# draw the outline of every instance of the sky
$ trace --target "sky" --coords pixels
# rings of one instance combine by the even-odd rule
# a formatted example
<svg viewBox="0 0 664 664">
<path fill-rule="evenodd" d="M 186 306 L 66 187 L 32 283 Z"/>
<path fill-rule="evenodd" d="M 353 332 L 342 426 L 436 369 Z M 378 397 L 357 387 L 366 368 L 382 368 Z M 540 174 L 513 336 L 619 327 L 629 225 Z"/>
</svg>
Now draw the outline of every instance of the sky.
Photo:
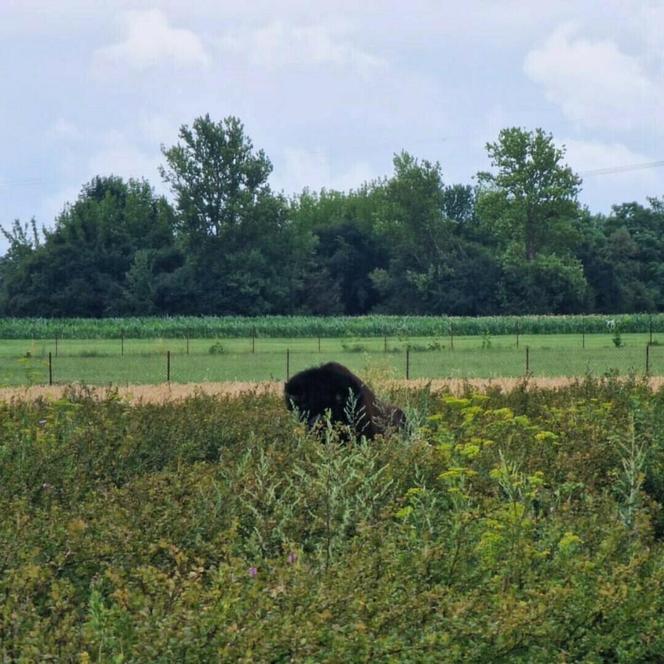
<svg viewBox="0 0 664 664">
<path fill-rule="evenodd" d="M 48 226 L 95 174 L 147 178 L 158 193 L 169 193 L 157 170 L 164 161 L 160 146 L 176 144 L 180 127 L 207 113 L 215 120 L 238 115 L 255 147 L 264 149 L 274 165 L 272 188 L 291 196 L 306 187 L 346 190 L 391 173 L 393 154 L 404 149 L 419 158 L 441 163 L 445 184 L 472 183 L 476 172 L 490 168 L 485 146 L 505 127 L 544 128 L 566 149 L 566 162 L 584 178 L 580 201 L 594 212 L 610 212 L 611 205 L 664 194 L 664 0 L 548 0 L 541 2 L 514 0 L 364 0 L 188 0 L 0 0 L 0 225 L 8 227 L 15 218 Z"/>
</svg>

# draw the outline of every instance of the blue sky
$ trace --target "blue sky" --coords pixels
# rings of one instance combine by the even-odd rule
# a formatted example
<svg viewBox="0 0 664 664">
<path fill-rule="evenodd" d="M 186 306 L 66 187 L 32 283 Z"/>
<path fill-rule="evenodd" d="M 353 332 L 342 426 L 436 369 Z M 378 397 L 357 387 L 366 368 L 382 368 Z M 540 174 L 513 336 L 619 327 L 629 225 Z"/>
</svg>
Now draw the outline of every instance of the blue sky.
<svg viewBox="0 0 664 664">
<path fill-rule="evenodd" d="M 74 201 L 82 185 L 97 174 L 145 177 L 161 192 L 167 192 L 156 170 L 163 160 L 159 145 L 176 143 L 178 127 L 207 112 L 214 119 L 237 114 L 256 146 L 264 149 L 274 164 L 273 187 L 291 195 L 306 186 L 346 189 L 391 172 L 392 153 L 405 148 L 420 158 L 440 161 L 446 183 L 470 183 L 476 171 L 489 168 L 484 146 L 505 126 L 542 127 L 567 147 L 567 162 L 579 172 L 664 161 L 664 1 L 630 0 L 528 2 L 512 0 L 449 2 L 424 0 L 347 2 L 202 0 L 149 2 L 121 0 L 0 0 L 0 225 L 35 215 L 39 224 L 51 225 L 67 201 Z M 580 200 L 594 211 L 609 211 L 611 204 L 664 195 L 664 168 L 650 167 L 603 175 L 586 175 Z"/>
</svg>

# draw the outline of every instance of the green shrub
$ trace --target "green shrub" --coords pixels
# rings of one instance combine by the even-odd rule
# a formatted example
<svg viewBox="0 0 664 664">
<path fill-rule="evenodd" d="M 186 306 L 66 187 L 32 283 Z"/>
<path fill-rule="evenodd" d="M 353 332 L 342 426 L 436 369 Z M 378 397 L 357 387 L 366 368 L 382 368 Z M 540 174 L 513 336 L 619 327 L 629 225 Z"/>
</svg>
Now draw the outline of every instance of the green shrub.
<svg viewBox="0 0 664 664">
<path fill-rule="evenodd" d="M 277 397 L 248 393 L 239 398 L 197 396 L 175 403 L 129 405 L 112 392 L 99 395 L 79 387 L 57 402 L 18 400 L 0 404 L 0 655 L 3 661 L 397 661 L 448 662 L 658 661 L 664 648 L 664 533 L 655 529 L 661 516 L 663 453 L 663 393 L 653 393 L 643 381 L 584 380 L 562 390 L 541 390 L 525 383 L 515 390 L 433 394 L 423 390 L 392 395 L 413 415 L 409 433 L 385 439 L 340 444 L 332 427 L 321 441 L 293 419 Z"/>
</svg>

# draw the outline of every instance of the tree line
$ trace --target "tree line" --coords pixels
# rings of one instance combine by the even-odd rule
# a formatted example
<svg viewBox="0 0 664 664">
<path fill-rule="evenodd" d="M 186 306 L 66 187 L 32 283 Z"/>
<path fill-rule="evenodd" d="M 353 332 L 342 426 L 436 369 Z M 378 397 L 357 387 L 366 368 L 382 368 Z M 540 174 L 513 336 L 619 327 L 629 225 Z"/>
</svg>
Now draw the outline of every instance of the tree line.
<svg viewBox="0 0 664 664">
<path fill-rule="evenodd" d="M 269 187 L 272 164 L 264 151 L 255 148 L 238 117 L 228 117 L 217 123 L 207 115 L 181 127 L 177 144 L 162 148 L 164 163 L 159 172 L 172 191 L 172 202 L 157 194 L 148 181 L 100 175 L 84 185 L 77 200 L 65 206 L 51 230 L 17 220 L 2 232 L 10 246 L 0 261 L 0 315 L 50 317 L 193 314 L 240 315 L 298 314 L 355 315 L 371 313 L 471 315 L 664 311 L 664 198 L 614 205 L 609 215 L 593 214 L 577 201 L 582 181 L 564 162 L 565 153 L 546 131 L 506 128 L 486 147 L 493 170 L 478 173 L 473 184 L 445 184 L 441 165 L 402 152 L 394 156 L 392 174 L 348 191 L 306 191 L 289 198 Z"/>
</svg>

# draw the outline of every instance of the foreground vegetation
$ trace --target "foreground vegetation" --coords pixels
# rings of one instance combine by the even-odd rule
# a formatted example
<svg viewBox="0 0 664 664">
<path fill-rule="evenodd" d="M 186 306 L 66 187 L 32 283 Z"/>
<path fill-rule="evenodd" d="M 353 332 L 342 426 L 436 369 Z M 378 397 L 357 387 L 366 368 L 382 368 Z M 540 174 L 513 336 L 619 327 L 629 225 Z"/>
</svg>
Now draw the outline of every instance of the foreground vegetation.
<svg viewBox="0 0 664 664">
<path fill-rule="evenodd" d="M 235 399 L 197 396 L 177 404 L 129 406 L 111 393 L 100 399 L 80 390 L 57 402 L 0 403 L 0 589 L 0 657 L 5 661 L 56 658 L 61 661 L 418 661 L 535 662 L 570 661 L 655 662 L 664 650 L 664 393 L 654 393 L 639 381 L 606 379 L 552 391 L 521 387 L 511 392 L 468 393 L 462 397 L 417 391 L 389 395 L 408 410 L 411 425 L 405 435 L 368 443 L 336 444 L 334 431 L 326 430 L 324 445 L 291 419 L 278 398 L 251 394 Z"/>
</svg>

